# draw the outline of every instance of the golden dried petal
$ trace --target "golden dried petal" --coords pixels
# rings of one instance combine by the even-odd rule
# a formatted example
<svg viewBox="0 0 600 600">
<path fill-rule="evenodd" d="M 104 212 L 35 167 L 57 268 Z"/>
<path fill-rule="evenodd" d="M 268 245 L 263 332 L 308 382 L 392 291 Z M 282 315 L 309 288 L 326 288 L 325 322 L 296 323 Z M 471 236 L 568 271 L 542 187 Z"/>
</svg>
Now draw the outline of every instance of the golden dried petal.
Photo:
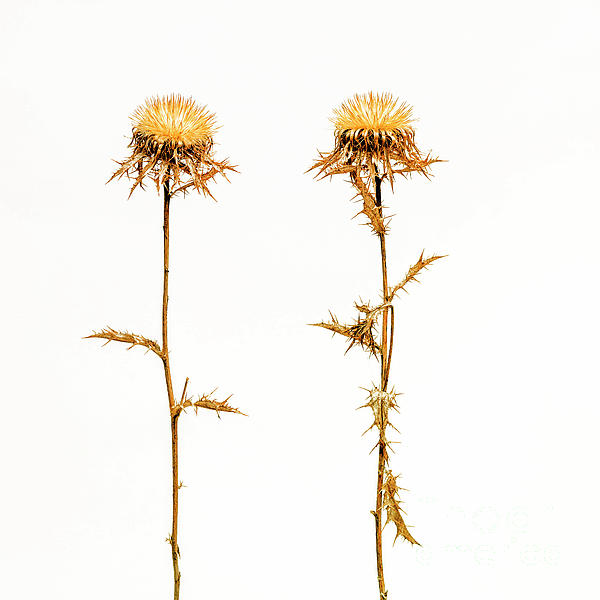
<svg viewBox="0 0 600 600">
<path fill-rule="evenodd" d="M 412 116 L 412 107 L 404 102 L 400 103 L 389 93 L 381 94 L 370 92 L 366 94 L 357 94 L 345 102 L 338 108 L 334 109 L 334 115 L 331 119 L 337 131 L 348 131 L 349 135 L 357 137 L 363 135 L 365 131 L 372 132 L 374 139 L 383 139 L 386 134 L 401 130 L 406 130 L 414 120 Z"/>
<path fill-rule="evenodd" d="M 209 143 L 217 128 L 215 115 L 209 112 L 206 106 L 199 106 L 190 98 L 185 98 L 180 95 L 173 94 L 165 97 L 155 97 L 147 99 L 144 105 L 137 107 L 132 115 L 134 132 L 158 144 L 169 144 L 188 147 L 196 145 Z"/>
</svg>

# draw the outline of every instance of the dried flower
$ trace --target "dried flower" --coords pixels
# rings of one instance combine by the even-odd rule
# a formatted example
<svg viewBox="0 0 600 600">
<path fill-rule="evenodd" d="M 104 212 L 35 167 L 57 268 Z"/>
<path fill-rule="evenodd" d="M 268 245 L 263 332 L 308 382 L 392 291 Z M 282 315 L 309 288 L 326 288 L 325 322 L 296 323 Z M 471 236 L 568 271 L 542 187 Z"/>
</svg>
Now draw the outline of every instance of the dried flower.
<svg viewBox="0 0 600 600">
<path fill-rule="evenodd" d="M 173 94 L 165 97 L 156 97 L 147 99 L 145 104 L 137 108 L 131 116 L 133 122 L 131 143 L 132 154 L 122 162 L 117 161 L 119 168 L 110 179 L 120 178 L 124 175 L 134 181 L 130 194 L 134 191 L 137 186 L 143 187 L 143 180 L 147 175 L 155 184 L 158 191 L 166 183 L 172 183 L 171 196 L 179 192 L 185 192 L 192 187 L 198 191 L 213 197 L 206 184 L 218 174 L 225 176 L 227 170 L 236 171 L 226 160 L 218 161 L 213 157 L 213 136 L 217 128 L 215 115 L 209 112 L 206 106 L 198 106 L 192 99 Z"/>
<path fill-rule="evenodd" d="M 380 600 L 388 600 L 384 577 L 382 531 L 387 523 L 392 522 L 396 527 L 396 536 L 415 544 L 419 544 L 409 531 L 402 515 L 400 491 L 389 465 L 393 442 L 387 436 L 388 427 L 398 431 L 390 421 L 391 412 L 398 409 L 397 400 L 398 393 L 388 387 L 394 339 L 395 315 L 394 301 L 401 290 L 407 292 L 408 283 L 418 282 L 417 275 L 443 256 L 433 255 L 425 258 L 423 252 L 401 281 L 393 286 L 389 286 L 386 245 L 390 217 L 385 213 L 382 198 L 382 184 L 387 180 L 393 188 L 394 174 L 400 174 L 405 177 L 415 171 L 429 177 L 431 164 L 442 161 L 428 154 L 424 156 L 416 145 L 411 106 L 400 103 L 390 94 L 370 94 L 356 95 L 335 109 L 333 118 L 335 141 L 334 149 L 327 153 L 321 153 L 309 171 L 316 169 L 318 178 L 346 173 L 356 192 L 355 198 L 363 203 L 360 213 L 365 215 L 373 232 L 379 239 L 382 289 L 381 300 L 373 304 L 361 301 L 354 304 L 359 313 L 354 323 L 344 325 L 330 312 L 330 321 L 313 324 L 349 338 L 348 349 L 357 344 L 380 361 L 380 382 L 369 391 L 368 401 L 360 408 L 371 407 L 374 421 L 365 432 L 376 429 L 379 437 L 373 449 L 378 451 L 377 486 L 374 511 L 377 573 Z M 384 509 L 387 513 L 386 523 L 381 522 Z"/>
<path fill-rule="evenodd" d="M 346 173 L 356 173 L 359 177 L 362 171 L 366 171 L 371 181 L 377 176 L 383 179 L 388 178 L 393 185 L 394 174 L 406 175 L 415 171 L 429 177 L 429 166 L 439 160 L 429 155 L 423 156 L 415 142 L 415 135 L 413 127 L 412 107 L 405 103 L 398 104 L 398 100 L 388 93 L 376 94 L 370 92 L 366 94 L 357 94 L 334 110 L 334 115 L 331 119 L 335 128 L 335 146 L 331 152 L 322 153 L 311 169 L 319 168 L 317 176 L 327 176 Z"/>
<path fill-rule="evenodd" d="M 230 396 L 221 401 L 216 400 L 211 393 L 200 395 L 196 401 L 186 395 L 190 378 L 186 378 L 181 397 L 178 403 L 175 397 L 168 345 L 167 325 L 169 278 L 169 237 L 170 206 L 173 195 L 191 188 L 212 196 L 206 184 L 219 173 L 226 177 L 226 170 L 236 170 L 224 161 L 218 162 L 212 157 L 213 136 L 216 129 L 215 116 L 189 99 L 185 99 L 178 94 L 165 97 L 149 99 L 132 114 L 133 134 L 130 146 L 133 150 L 131 156 L 119 164 L 119 168 L 110 180 L 124 176 L 134 180 L 130 195 L 138 185 L 142 188 L 144 179 L 147 175 L 156 185 L 158 191 L 163 187 L 163 234 L 162 340 L 161 344 L 142 335 L 107 327 L 86 337 L 106 340 L 105 345 L 113 341 L 128 344 L 130 349 L 136 346 L 142 346 L 157 355 L 162 360 L 170 414 L 172 482 L 172 527 L 170 535 L 166 539 L 170 545 L 174 579 L 173 598 L 179 600 L 181 574 L 179 566 L 180 553 L 178 538 L 179 491 L 183 485 L 178 478 L 179 467 L 178 424 L 179 418 L 186 408 L 214 410 L 219 418 L 221 412 L 243 414 L 240 410 L 229 405 Z"/>
</svg>

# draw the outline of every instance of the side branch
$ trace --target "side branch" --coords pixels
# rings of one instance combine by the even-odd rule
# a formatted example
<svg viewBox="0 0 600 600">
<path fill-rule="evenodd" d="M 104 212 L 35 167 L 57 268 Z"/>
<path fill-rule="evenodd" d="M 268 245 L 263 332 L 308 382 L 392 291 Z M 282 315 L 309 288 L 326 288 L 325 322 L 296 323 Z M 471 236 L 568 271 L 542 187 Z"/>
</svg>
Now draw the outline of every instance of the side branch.
<svg viewBox="0 0 600 600">
<path fill-rule="evenodd" d="M 135 346 L 143 346 L 152 351 L 162 359 L 164 357 L 160 347 L 156 341 L 147 338 L 141 335 L 128 332 L 127 331 L 123 332 L 107 327 L 98 332 L 94 331 L 91 335 L 83 337 L 83 339 L 97 338 L 107 340 L 104 346 L 112 341 L 122 342 L 130 345 L 127 350 L 129 350 Z"/>
</svg>

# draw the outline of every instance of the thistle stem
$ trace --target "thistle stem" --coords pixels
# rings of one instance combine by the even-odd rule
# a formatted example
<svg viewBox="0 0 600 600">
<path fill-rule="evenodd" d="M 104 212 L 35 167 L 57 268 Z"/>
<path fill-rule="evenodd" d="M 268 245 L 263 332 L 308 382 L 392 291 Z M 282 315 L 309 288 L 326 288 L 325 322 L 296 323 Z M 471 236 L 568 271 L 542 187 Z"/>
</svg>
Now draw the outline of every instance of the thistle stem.
<svg viewBox="0 0 600 600">
<path fill-rule="evenodd" d="M 178 469 L 178 423 L 179 413 L 174 410 L 175 404 L 169 360 L 168 348 L 167 325 L 168 291 L 169 259 L 169 211 L 171 198 L 169 180 L 163 185 L 164 197 L 164 211 L 163 238 L 164 242 L 162 322 L 162 355 L 169 405 L 169 411 L 171 423 L 172 461 L 172 529 L 169 541 L 171 546 L 174 578 L 174 600 L 178 600 L 181 576 L 178 563 L 179 549 L 177 540 L 178 530 L 178 494 L 179 490 Z"/>
<path fill-rule="evenodd" d="M 384 423 L 381 423 L 379 429 L 380 434 L 378 446 L 378 467 L 375 516 L 375 534 L 376 542 L 377 574 L 380 596 L 380 600 L 385 600 L 387 596 L 385 585 L 383 567 L 382 542 L 383 483 L 386 460 L 386 455 Z M 383 309 L 382 319 L 381 356 L 381 379 L 380 388 L 381 392 L 386 392 L 389 373 L 389 360 L 391 356 L 391 346 L 388 354 L 388 307 Z M 387 304 L 389 293 L 387 278 L 387 264 L 385 240 L 385 233 L 379 233 L 382 275 L 383 298 L 384 304 Z M 381 177 L 375 176 L 375 183 L 376 205 L 383 219 L 383 211 L 381 195 Z"/>
</svg>

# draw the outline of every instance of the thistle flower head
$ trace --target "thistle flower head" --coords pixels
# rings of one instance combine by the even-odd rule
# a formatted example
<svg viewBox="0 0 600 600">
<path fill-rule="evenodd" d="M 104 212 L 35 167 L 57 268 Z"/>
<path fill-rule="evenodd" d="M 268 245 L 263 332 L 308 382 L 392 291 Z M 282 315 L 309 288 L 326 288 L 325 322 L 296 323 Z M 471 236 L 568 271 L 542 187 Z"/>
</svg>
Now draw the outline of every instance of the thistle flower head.
<svg viewBox="0 0 600 600">
<path fill-rule="evenodd" d="M 160 191 L 161 185 L 170 184 L 170 193 L 184 192 L 193 187 L 198 191 L 212 196 L 207 185 L 218 173 L 226 177 L 225 170 L 236 170 L 228 164 L 227 160 L 217 161 L 213 156 L 213 136 L 217 128 L 215 115 L 209 112 L 206 107 L 197 105 L 192 99 L 173 94 L 169 96 L 149 98 L 144 105 L 138 107 L 131 116 L 133 123 L 131 141 L 129 147 L 133 149 L 131 155 L 122 162 L 118 162 L 119 168 L 110 179 L 119 178 L 124 175 L 133 181 L 131 194 L 138 185 L 142 188 L 145 177 L 149 177 Z"/>
<path fill-rule="evenodd" d="M 334 110 L 334 115 L 331 119 L 335 129 L 335 148 L 329 153 L 320 153 L 320 159 L 315 162 L 312 169 L 319 168 L 318 175 L 326 176 L 343 173 L 355 173 L 359 175 L 365 170 L 372 181 L 377 176 L 382 179 L 387 178 L 393 183 L 394 174 L 406 175 L 415 171 L 429 176 L 429 166 L 438 160 L 429 155 L 423 156 L 415 143 L 412 113 L 412 107 L 405 103 L 400 103 L 390 93 L 376 94 L 370 92 L 366 94 L 357 94 Z"/>
<path fill-rule="evenodd" d="M 216 118 L 214 114 L 208 112 L 206 106 L 199 106 L 191 99 L 187 99 L 177 95 L 172 95 L 164 98 L 157 97 L 148 99 L 145 105 L 136 108 L 132 116 L 134 135 L 145 138 L 148 142 L 158 145 L 167 144 L 190 147 L 211 144 L 213 135 L 216 129 Z"/>
<path fill-rule="evenodd" d="M 390 93 L 378 94 L 371 93 L 363 95 L 356 95 L 334 110 L 334 115 L 331 119 L 335 127 L 336 135 L 357 141 L 357 148 L 362 144 L 366 144 L 371 140 L 375 141 L 381 145 L 390 145 L 394 135 L 399 132 L 407 132 L 412 129 L 412 107 L 404 103 L 399 105 Z"/>
</svg>

